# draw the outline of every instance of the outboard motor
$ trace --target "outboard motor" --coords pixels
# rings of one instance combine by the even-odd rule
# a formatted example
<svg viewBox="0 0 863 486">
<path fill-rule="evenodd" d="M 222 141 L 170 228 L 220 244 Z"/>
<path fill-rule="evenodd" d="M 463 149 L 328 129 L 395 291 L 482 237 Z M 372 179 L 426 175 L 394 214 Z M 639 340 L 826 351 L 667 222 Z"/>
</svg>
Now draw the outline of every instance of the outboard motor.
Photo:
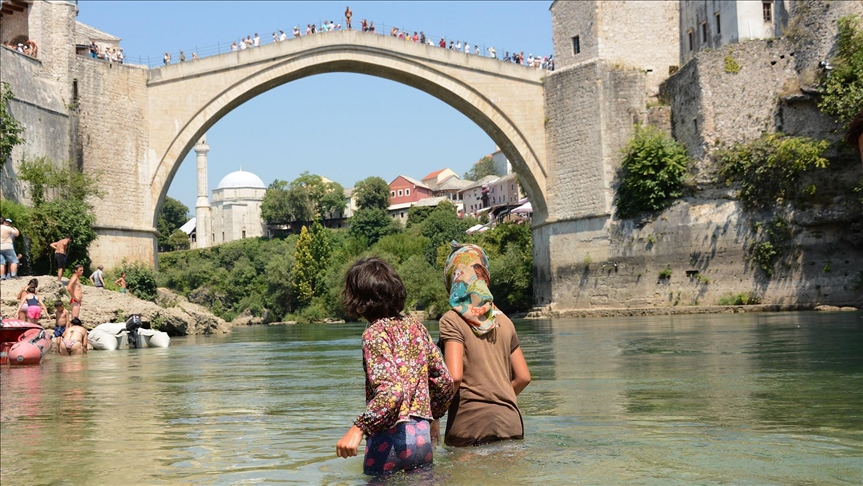
<svg viewBox="0 0 863 486">
<path fill-rule="evenodd" d="M 138 338 L 138 330 L 143 326 L 140 315 L 134 314 L 127 319 L 126 324 L 126 328 L 128 336 L 129 344 L 129 348 L 137 348 L 141 347 Z"/>
</svg>

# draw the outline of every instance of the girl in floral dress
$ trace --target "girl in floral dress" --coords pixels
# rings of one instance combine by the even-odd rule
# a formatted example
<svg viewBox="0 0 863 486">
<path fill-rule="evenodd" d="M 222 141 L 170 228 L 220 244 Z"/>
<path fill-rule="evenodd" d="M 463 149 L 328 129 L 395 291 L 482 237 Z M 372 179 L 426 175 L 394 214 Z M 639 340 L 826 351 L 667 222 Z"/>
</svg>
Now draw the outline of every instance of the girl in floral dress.
<svg viewBox="0 0 863 486">
<path fill-rule="evenodd" d="M 440 442 L 438 419 L 447 412 L 454 392 L 453 380 L 447 369 L 440 351 L 433 342 L 426 328 L 414 318 L 402 314 L 406 299 L 406 291 L 402 281 L 392 266 L 379 258 L 374 257 L 358 260 L 347 272 L 342 296 L 344 309 L 348 314 L 366 319 L 369 324 L 362 336 L 363 364 L 366 375 L 366 409 L 337 444 L 337 456 L 345 458 L 357 455 L 359 443 L 367 435 L 363 473 L 371 475 L 384 475 L 432 464 L 432 444 Z"/>
</svg>

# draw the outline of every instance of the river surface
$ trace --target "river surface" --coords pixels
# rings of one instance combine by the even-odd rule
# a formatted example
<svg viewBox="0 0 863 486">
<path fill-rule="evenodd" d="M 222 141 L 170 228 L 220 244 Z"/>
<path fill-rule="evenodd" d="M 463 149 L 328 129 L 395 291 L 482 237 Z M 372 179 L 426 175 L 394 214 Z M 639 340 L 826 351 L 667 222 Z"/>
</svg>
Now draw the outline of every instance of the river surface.
<svg viewBox="0 0 863 486">
<path fill-rule="evenodd" d="M 534 380 L 519 398 L 526 430 L 526 440 L 465 449 L 436 448 L 434 468 L 387 479 L 386 484 L 743 484 L 863 484 L 863 312 L 712 315 L 516 321 L 516 325 Z M 47 484 L 365 484 L 360 456 L 346 460 L 335 457 L 335 444 L 365 406 L 360 341 L 363 324 L 243 327 L 228 335 L 173 338 L 170 349 L 99 351 L 72 357 L 49 355 L 40 366 L 0 369 L 0 482 L 5 486 Z M 436 339 L 437 323 L 428 323 Z"/>
</svg>

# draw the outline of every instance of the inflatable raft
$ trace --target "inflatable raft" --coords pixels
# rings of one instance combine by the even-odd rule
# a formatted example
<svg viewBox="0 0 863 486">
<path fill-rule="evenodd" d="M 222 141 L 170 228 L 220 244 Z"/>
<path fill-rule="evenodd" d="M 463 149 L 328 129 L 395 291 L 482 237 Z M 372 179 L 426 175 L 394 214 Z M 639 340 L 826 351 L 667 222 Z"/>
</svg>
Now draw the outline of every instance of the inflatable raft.
<svg viewBox="0 0 863 486">
<path fill-rule="evenodd" d="M 16 319 L 4 319 L 0 325 L 0 364 L 21 365 L 39 364 L 43 357 L 51 350 L 51 336 L 39 325 Z"/>
<path fill-rule="evenodd" d="M 105 323 L 97 326 L 88 333 L 88 341 L 95 350 L 114 350 L 124 348 L 167 348 L 170 344 L 170 338 L 167 333 L 160 331 L 144 328 L 139 316 L 134 315 L 125 323 Z"/>
</svg>

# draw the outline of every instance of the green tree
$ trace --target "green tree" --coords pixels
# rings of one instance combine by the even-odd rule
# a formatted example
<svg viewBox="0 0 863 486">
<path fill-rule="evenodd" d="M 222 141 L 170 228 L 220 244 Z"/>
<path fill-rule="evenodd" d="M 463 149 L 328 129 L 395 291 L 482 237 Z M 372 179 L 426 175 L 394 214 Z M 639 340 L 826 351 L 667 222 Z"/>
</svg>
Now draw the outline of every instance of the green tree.
<svg viewBox="0 0 863 486">
<path fill-rule="evenodd" d="M 183 231 L 177 228 L 170 236 L 167 241 L 166 245 L 173 250 L 188 250 L 190 246 L 189 237 L 190 236 Z"/>
<path fill-rule="evenodd" d="M 354 194 L 356 195 L 357 205 L 358 209 L 381 209 L 385 210 L 388 208 L 390 199 L 390 190 L 388 185 L 385 180 L 379 177 L 372 176 L 356 183 L 354 189 Z"/>
<path fill-rule="evenodd" d="M 312 251 L 312 238 L 310 233 L 304 225 L 300 233 L 296 246 L 292 276 L 293 280 L 294 293 L 297 303 L 300 308 L 308 306 L 311 302 L 314 296 L 314 284 L 316 267 Z"/>
<path fill-rule="evenodd" d="M 14 146 L 22 144 L 25 140 L 20 136 L 23 131 L 23 127 L 17 122 L 8 110 L 8 105 L 10 100 L 14 99 L 14 95 L 11 90 L 7 82 L 3 82 L 0 86 L 0 170 L 5 164 L 10 157 Z"/>
<path fill-rule="evenodd" d="M 99 184 L 100 172 L 92 174 L 85 173 L 68 164 L 64 167 L 55 165 L 49 157 L 40 157 L 33 159 L 24 159 L 19 168 L 19 179 L 27 183 L 31 200 L 34 206 L 38 206 L 47 200 L 75 199 L 85 201 L 92 197 L 100 198 L 102 194 Z"/>
<path fill-rule="evenodd" d="M 289 184 L 284 181 L 276 180 L 270 185 L 265 193 L 261 208 L 262 218 L 269 223 L 280 224 L 288 224 L 292 222 L 310 222 L 317 218 L 326 218 L 345 209 L 346 205 L 342 186 L 334 182 L 326 182 L 319 176 L 305 172 Z"/>
<path fill-rule="evenodd" d="M 349 220 L 350 227 L 349 232 L 352 237 L 359 238 L 363 238 L 370 244 L 374 244 L 381 238 L 386 235 L 395 234 L 401 231 L 399 223 L 395 221 L 387 214 L 386 210 L 380 209 L 359 209 Z"/>
<path fill-rule="evenodd" d="M 449 308 L 448 299 L 448 292 L 444 286 L 441 272 L 428 263 L 422 254 L 415 254 L 409 258 L 397 268 L 405 286 L 407 293 L 406 307 L 410 310 L 424 310 L 428 318 L 438 318 Z"/>
<path fill-rule="evenodd" d="M 437 209 L 435 207 L 427 206 L 411 206 L 408 210 L 408 215 L 406 227 L 410 228 L 414 226 L 419 225 L 424 222 L 429 215 Z"/>
<path fill-rule="evenodd" d="M 122 272 L 126 272 L 126 277 L 127 287 L 130 293 L 143 300 L 154 301 L 157 296 L 157 286 L 155 276 L 152 268 L 141 262 L 134 262 L 130 263 L 124 260 L 116 271 L 114 272 L 118 274 Z"/>
<path fill-rule="evenodd" d="M 655 211 L 665 208 L 682 195 L 682 184 L 686 173 L 688 161 L 685 147 L 657 128 L 638 125 L 634 136 L 623 150 L 624 155 L 619 175 L 620 183 L 617 192 L 616 201 L 618 218 L 631 218 L 644 211 Z"/>
<path fill-rule="evenodd" d="M 858 113 L 863 111 L 863 31 L 860 27 L 861 17 L 857 15 L 850 15 L 838 19 L 838 38 L 836 55 L 831 61 L 833 67 L 822 84 L 822 96 L 818 105 L 822 112 L 839 118 L 842 122 L 847 123 Z"/>
<path fill-rule="evenodd" d="M 454 206 L 448 201 L 442 201 L 426 219 L 422 225 L 421 234 L 430 240 L 426 248 L 424 254 L 429 264 L 439 266 L 437 261 L 438 249 L 442 244 L 449 244 L 452 240 L 463 241 L 467 236 L 465 232 L 476 221 L 470 218 L 459 219 Z"/>
<path fill-rule="evenodd" d="M 491 175 L 502 175 L 496 169 L 493 160 L 490 156 L 485 156 L 478 161 L 471 169 L 464 174 L 464 179 L 467 180 L 477 181 L 482 178 Z"/>
<path fill-rule="evenodd" d="M 329 235 L 317 219 L 312 225 L 311 234 L 311 247 L 310 249 L 314 266 L 313 271 L 314 276 L 313 281 L 313 292 L 316 297 L 324 294 L 326 290 L 326 276 L 332 253 L 332 248 Z"/>
<path fill-rule="evenodd" d="M 159 247 L 161 251 L 171 251 L 175 249 L 184 249 L 173 244 L 172 242 L 179 242 L 179 238 L 174 238 L 174 233 L 184 224 L 189 220 L 189 208 L 176 199 L 166 196 L 158 215 L 157 222 L 157 229 L 160 234 L 158 241 Z M 185 248 L 188 248 L 188 241 L 186 241 Z"/>
</svg>

